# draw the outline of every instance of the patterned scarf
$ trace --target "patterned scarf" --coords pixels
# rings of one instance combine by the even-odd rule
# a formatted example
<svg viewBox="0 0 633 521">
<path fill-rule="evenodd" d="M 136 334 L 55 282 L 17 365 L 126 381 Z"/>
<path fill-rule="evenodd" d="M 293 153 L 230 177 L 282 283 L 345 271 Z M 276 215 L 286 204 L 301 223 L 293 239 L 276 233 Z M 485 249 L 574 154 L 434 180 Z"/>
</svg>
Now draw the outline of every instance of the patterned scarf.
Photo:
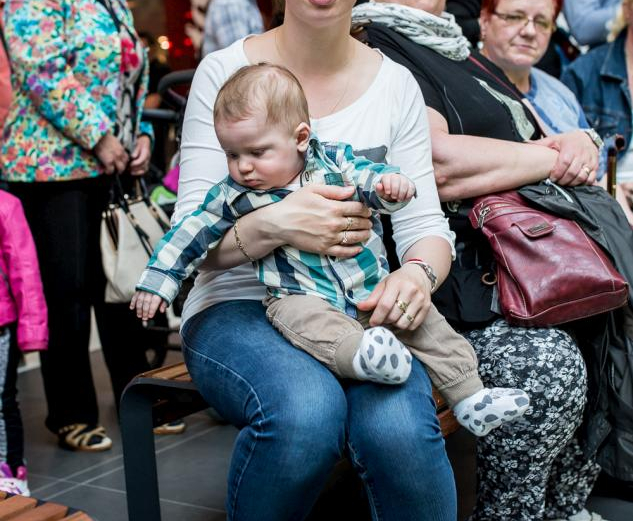
<svg viewBox="0 0 633 521">
<path fill-rule="evenodd" d="M 353 8 L 352 23 L 361 25 L 373 22 L 385 25 L 416 43 L 429 48 L 449 59 L 459 61 L 467 59 L 470 53 L 470 46 L 468 40 L 463 36 L 461 28 L 457 24 L 453 15 L 445 12 L 439 17 L 418 9 L 398 4 L 370 2 L 359 5 Z"/>
</svg>

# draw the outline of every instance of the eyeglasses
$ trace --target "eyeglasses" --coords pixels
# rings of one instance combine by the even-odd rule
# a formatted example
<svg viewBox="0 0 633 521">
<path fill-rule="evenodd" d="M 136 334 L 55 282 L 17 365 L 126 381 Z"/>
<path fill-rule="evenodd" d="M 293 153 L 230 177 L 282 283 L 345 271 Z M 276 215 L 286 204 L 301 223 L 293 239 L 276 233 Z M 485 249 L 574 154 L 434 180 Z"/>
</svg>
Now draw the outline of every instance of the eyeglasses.
<svg viewBox="0 0 633 521">
<path fill-rule="evenodd" d="M 533 24 L 535 29 L 540 32 L 545 33 L 552 32 L 555 26 L 554 22 L 542 16 L 530 17 L 523 13 L 500 13 L 495 11 L 492 14 L 500 18 L 510 26 L 518 27 L 522 28 L 527 26 L 531 21 Z"/>
</svg>

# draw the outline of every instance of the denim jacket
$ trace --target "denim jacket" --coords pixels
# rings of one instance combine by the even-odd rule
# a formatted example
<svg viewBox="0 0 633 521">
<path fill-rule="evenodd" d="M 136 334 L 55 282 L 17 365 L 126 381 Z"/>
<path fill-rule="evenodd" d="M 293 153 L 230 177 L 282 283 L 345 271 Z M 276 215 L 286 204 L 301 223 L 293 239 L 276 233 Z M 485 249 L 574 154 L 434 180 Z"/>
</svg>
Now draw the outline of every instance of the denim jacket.
<svg viewBox="0 0 633 521">
<path fill-rule="evenodd" d="M 589 123 L 600 135 L 605 141 L 617 134 L 621 134 L 626 140 L 625 151 L 629 146 L 632 135 L 632 107 L 629 89 L 624 49 L 627 31 L 623 31 L 614 42 L 597 47 L 574 61 L 564 72 L 561 79 L 574 93 L 580 102 Z"/>
</svg>

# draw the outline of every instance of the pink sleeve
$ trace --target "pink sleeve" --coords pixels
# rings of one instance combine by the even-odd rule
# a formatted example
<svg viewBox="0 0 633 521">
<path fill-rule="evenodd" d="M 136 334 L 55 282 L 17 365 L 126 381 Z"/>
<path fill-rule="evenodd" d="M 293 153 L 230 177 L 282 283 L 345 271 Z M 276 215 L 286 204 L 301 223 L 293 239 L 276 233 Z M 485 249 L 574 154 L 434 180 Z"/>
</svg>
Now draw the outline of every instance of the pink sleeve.
<svg viewBox="0 0 633 521">
<path fill-rule="evenodd" d="M 8 195 L 6 208 L 9 219 L 0 219 L 0 234 L 3 238 L 5 259 L 8 270 L 7 274 L 12 295 L 15 301 L 18 313 L 17 341 L 21 350 L 40 350 L 46 348 L 48 341 L 47 308 L 44 296 L 35 246 L 22 206 L 18 199 Z"/>
</svg>

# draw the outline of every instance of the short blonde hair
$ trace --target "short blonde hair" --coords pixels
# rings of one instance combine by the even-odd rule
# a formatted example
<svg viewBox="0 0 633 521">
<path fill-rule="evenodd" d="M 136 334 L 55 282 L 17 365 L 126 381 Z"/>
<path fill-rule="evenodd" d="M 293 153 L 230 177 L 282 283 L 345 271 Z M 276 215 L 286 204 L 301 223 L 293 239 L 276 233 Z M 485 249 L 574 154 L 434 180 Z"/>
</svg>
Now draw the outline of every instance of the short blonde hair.
<svg viewBox="0 0 633 521">
<path fill-rule="evenodd" d="M 266 123 L 273 125 L 282 125 L 291 132 L 302 122 L 309 123 L 309 114 L 307 102 L 304 92 L 298 80 L 289 70 L 284 67 L 267 63 L 260 63 L 255 65 L 244 66 L 231 75 L 219 91 L 214 106 L 214 120 L 216 124 L 222 121 L 237 121 L 249 118 L 259 111 L 266 111 Z"/>
</svg>

